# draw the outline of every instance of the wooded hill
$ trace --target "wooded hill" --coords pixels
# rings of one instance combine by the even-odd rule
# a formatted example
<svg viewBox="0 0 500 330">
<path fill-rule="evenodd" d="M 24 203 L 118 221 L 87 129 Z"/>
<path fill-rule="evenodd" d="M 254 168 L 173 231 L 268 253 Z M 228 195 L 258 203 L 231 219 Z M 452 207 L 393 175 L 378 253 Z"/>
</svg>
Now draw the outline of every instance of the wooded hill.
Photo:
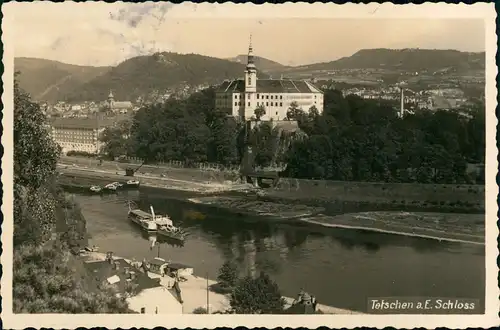
<svg viewBox="0 0 500 330">
<path fill-rule="evenodd" d="M 71 65 L 49 60 L 29 58 L 15 58 L 15 69 L 21 72 L 19 79 L 20 86 L 32 95 L 34 99 L 47 101 L 64 100 L 73 102 L 82 101 L 95 101 L 106 100 L 109 90 L 113 90 L 116 100 L 133 101 L 140 96 L 146 96 L 152 93 L 178 88 L 184 85 L 192 86 L 217 84 L 226 79 L 242 78 L 246 63 L 246 54 L 228 59 L 222 59 L 194 54 L 182 54 L 165 52 L 152 55 L 135 57 L 127 60 L 114 67 L 90 67 Z M 455 72 L 466 72 L 472 70 L 485 70 L 485 53 L 471 53 L 449 50 L 406 49 L 399 50 L 385 49 L 367 49 L 359 51 L 352 56 L 329 62 L 293 67 L 289 67 L 261 57 L 256 57 L 256 66 L 260 70 L 259 77 L 266 78 L 270 75 L 301 73 L 310 73 L 340 69 L 375 69 L 436 72 L 442 70 L 451 70 Z"/>
<path fill-rule="evenodd" d="M 287 67 L 287 66 L 260 56 L 254 56 L 254 60 L 256 67 L 260 70 L 264 72 L 273 72 L 283 70 L 289 67 Z M 239 55 L 237 56 L 232 58 L 228 58 L 229 61 L 245 64 L 247 63 L 247 55 Z"/>
<path fill-rule="evenodd" d="M 45 59 L 20 57 L 15 59 L 15 70 L 22 73 L 18 77 L 19 85 L 29 93 L 35 100 L 46 100 L 51 101 L 60 99 L 62 95 L 66 95 L 72 92 L 87 82 L 103 74 L 111 69 L 111 67 L 78 66 Z"/>
<path fill-rule="evenodd" d="M 462 52 L 455 50 L 412 49 L 363 49 L 350 56 L 333 61 L 295 67 L 287 69 L 291 71 L 307 71 L 349 69 L 382 69 L 393 70 L 416 71 L 426 70 L 429 71 L 437 71 L 450 68 L 462 71 L 467 70 L 485 70 L 485 52 L 480 53 Z"/>
</svg>

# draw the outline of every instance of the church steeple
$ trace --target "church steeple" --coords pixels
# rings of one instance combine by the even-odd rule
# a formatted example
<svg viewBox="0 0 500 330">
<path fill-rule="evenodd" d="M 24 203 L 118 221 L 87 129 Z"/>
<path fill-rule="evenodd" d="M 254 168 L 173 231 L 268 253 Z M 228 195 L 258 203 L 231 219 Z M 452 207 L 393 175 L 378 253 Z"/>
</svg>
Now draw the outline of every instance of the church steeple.
<svg viewBox="0 0 500 330">
<path fill-rule="evenodd" d="M 107 103 L 109 108 L 113 108 L 114 104 L 114 96 L 112 92 L 112 90 L 110 90 L 108 97 Z"/>
</svg>

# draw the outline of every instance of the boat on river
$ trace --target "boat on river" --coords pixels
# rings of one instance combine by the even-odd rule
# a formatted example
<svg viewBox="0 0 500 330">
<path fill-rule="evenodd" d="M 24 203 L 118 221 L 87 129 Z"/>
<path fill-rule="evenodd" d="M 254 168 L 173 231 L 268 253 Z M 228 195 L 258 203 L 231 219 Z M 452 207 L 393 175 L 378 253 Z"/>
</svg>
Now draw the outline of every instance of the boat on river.
<svg viewBox="0 0 500 330">
<path fill-rule="evenodd" d="M 109 191 L 113 191 L 113 192 L 117 190 L 120 187 L 114 183 L 110 183 L 110 184 L 105 185 L 103 189 Z"/>
<path fill-rule="evenodd" d="M 157 231 L 157 235 L 168 238 L 178 241 L 184 242 L 186 238 L 186 233 L 180 228 L 176 227 L 172 224 L 168 224 L 168 225 L 159 226 Z"/>
<path fill-rule="evenodd" d="M 128 188 L 139 188 L 140 184 L 141 183 L 137 180 L 129 180 L 125 183 L 125 187 Z"/>
<path fill-rule="evenodd" d="M 102 190 L 103 188 L 99 186 L 91 186 L 89 189 L 91 193 L 98 193 L 102 192 Z"/>
<path fill-rule="evenodd" d="M 138 225 L 144 230 L 148 231 L 149 232 L 156 232 L 158 228 L 157 224 L 154 220 L 154 215 L 151 214 L 141 210 L 137 208 L 133 208 L 129 202 L 129 209 L 128 216 L 129 220 Z"/>
<path fill-rule="evenodd" d="M 167 215 L 156 215 L 152 206 L 151 205 L 151 210 L 152 220 L 156 223 L 158 227 L 157 231 L 157 235 L 175 240 L 183 242 L 186 236 L 185 232 L 181 228 L 175 227 L 171 218 Z"/>
</svg>

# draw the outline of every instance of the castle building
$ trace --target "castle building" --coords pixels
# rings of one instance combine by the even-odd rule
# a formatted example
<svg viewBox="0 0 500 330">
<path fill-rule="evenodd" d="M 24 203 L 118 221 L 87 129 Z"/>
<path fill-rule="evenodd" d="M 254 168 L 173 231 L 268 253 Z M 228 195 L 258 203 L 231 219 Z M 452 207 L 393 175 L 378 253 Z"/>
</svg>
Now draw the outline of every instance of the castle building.
<svg viewBox="0 0 500 330">
<path fill-rule="evenodd" d="M 259 107 L 264 107 L 265 111 L 265 115 L 260 118 L 262 121 L 274 120 L 280 121 L 285 119 L 288 110 L 293 102 L 306 113 L 314 106 L 320 114 L 323 110 L 323 92 L 311 83 L 303 80 L 277 79 L 258 79 L 257 70 L 254 61 L 253 48 L 250 40 L 247 64 L 243 79 L 224 82 L 216 91 L 216 109 L 223 111 L 232 116 L 240 120 L 249 120 L 255 117 L 255 109 Z"/>
</svg>

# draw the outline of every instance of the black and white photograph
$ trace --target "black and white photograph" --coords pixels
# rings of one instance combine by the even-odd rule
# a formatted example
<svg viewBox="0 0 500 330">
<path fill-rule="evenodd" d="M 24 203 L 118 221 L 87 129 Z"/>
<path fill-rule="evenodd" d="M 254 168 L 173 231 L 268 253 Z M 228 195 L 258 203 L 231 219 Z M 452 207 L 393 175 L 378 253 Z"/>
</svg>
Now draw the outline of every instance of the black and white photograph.
<svg viewBox="0 0 500 330">
<path fill-rule="evenodd" d="M 497 222 L 496 67 L 495 9 L 493 4 L 351 5 L 293 3 L 279 4 L 80 2 L 65 1 L 3 4 L 3 133 L 2 316 L 6 327 L 171 327 L 214 328 L 218 326 L 311 327 L 382 327 L 493 326 L 499 323 Z"/>
</svg>

